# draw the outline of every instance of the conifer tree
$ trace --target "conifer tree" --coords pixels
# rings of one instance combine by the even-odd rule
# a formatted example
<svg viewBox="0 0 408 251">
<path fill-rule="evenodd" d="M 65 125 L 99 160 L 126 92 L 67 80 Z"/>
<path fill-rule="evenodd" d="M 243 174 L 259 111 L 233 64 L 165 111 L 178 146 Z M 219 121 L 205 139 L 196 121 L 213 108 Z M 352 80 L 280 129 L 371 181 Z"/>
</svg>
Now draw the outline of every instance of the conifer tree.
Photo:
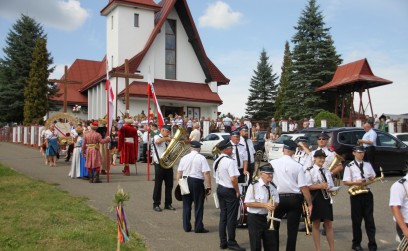
<svg viewBox="0 0 408 251">
<path fill-rule="evenodd" d="M 28 84 L 24 91 L 24 125 L 37 124 L 44 122 L 42 119 L 46 114 L 48 110 L 48 75 L 48 55 L 46 47 L 46 40 L 42 38 L 37 40 L 36 46 L 33 53 L 30 73 L 29 74 Z"/>
<path fill-rule="evenodd" d="M 292 56 L 292 63 L 289 80 L 288 90 L 293 96 L 290 103 L 286 110 L 287 115 L 298 119 L 314 115 L 323 110 L 334 111 L 333 94 L 329 94 L 315 91 L 315 89 L 329 82 L 332 78 L 337 67 L 342 61 L 340 57 L 336 52 L 333 41 L 329 32 L 331 28 L 326 28 L 323 20 L 323 16 L 315 0 L 309 0 L 308 5 L 302 13 L 295 28 L 297 31 L 291 40 L 294 45 Z"/>
<path fill-rule="evenodd" d="M 246 113 L 248 117 L 253 120 L 267 120 L 272 118 L 275 112 L 276 84 L 277 77 L 276 73 L 273 73 L 272 65 L 268 63 L 269 58 L 265 50 L 263 49 L 260 56 L 260 60 L 258 63 L 257 68 L 254 72 L 254 75 L 251 80 L 249 91 L 250 92 L 246 106 Z"/>
<path fill-rule="evenodd" d="M 20 19 L 16 21 L 12 28 L 9 32 L 6 39 L 6 46 L 3 50 L 5 55 L 4 58 L 0 59 L 0 121 L 7 122 L 15 122 L 19 123 L 23 122 L 24 116 L 24 90 L 27 85 L 27 80 L 29 76 L 31 62 L 33 53 L 37 39 L 42 38 L 46 38 L 42 26 L 33 19 L 25 15 L 21 15 Z M 48 65 L 52 64 L 52 57 L 48 54 Z M 49 71 L 50 72 L 54 71 L 52 67 Z"/>
<path fill-rule="evenodd" d="M 286 41 L 285 46 L 283 61 L 281 69 L 282 70 L 280 79 L 279 84 L 276 101 L 276 111 L 274 117 L 277 122 L 284 115 L 285 108 L 288 104 L 290 102 L 289 95 L 286 90 L 289 83 L 289 73 L 291 65 L 291 54 L 290 50 L 289 43 L 290 42 Z"/>
</svg>

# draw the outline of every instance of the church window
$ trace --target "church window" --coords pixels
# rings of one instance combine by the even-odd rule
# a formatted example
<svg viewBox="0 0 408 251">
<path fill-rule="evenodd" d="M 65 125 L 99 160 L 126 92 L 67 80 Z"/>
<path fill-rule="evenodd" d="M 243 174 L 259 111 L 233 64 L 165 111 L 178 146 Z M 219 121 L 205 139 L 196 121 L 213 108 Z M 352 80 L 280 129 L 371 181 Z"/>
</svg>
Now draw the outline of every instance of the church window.
<svg viewBox="0 0 408 251">
<path fill-rule="evenodd" d="M 176 79 L 176 20 L 167 19 L 165 25 L 165 69 L 166 79 Z"/>
<path fill-rule="evenodd" d="M 139 27 L 139 14 L 135 13 L 134 16 L 134 27 Z"/>
</svg>

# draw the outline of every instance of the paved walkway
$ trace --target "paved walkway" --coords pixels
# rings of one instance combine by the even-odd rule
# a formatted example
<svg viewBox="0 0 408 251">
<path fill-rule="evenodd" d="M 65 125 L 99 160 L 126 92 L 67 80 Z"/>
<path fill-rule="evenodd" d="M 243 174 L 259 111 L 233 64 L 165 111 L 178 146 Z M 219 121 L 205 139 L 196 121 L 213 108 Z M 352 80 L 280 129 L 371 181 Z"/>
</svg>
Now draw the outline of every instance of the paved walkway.
<svg viewBox="0 0 408 251">
<path fill-rule="evenodd" d="M 106 183 L 106 178 L 102 177 L 104 184 L 91 184 L 84 180 L 68 178 L 68 174 L 70 167 L 69 163 L 59 160 L 56 167 L 45 166 L 43 157 L 37 148 L 33 148 L 22 145 L 0 142 L 0 162 L 28 176 L 51 183 L 57 183 L 61 189 L 66 191 L 75 196 L 84 196 L 89 198 L 89 205 L 93 207 L 112 218 L 116 217 L 110 210 L 113 198 L 118 186 L 123 187 L 125 191 L 130 192 L 130 200 L 125 206 L 129 226 L 131 230 L 140 234 L 145 240 L 149 250 L 219 250 L 218 228 L 219 212 L 215 207 L 212 198 L 205 202 L 204 226 L 211 231 L 205 234 L 185 233 L 182 228 L 182 203 L 173 198 L 173 206 L 178 210 L 174 211 L 165 210 L 159 213 L 152 210 L 152 194 L 154 182 L 147 182 L 147 164 L 138 163 L 138 175 L 135 174 L 135 168 L 131 166 L 131 176 L 125 177 L 121 175 L 121 167 L 113 167 L 110 179 L 110 183 Z M 396 250 L 394 224 L 388 207 L 389 189 L 392 183 L 400 177 L 387 177 L 385 184 L 373 184 L 373 192 L 375 196 L 375 217 L 377 228 L 377 239 L 379 250 Z M 347 192 L 344 188 L 335 198 L 334 213 L 335 246 L 337 250 L 351 250 L 351 226 L 349 200 Z M 298 233 L 298 250 L 314 250 L 312 236 L 307 237 L 302 233 Z M 238 243 L 249 250 L 249 243 L 247 229 L 237 229 L 237 237 Z M 286 234 L 286 224 L 281 225 L 281 250 L 285 250 Z M 322 237 L 322 250 L 328 250 L 328 246 Z M 363 229 L 364 236 L 362 246 L 366 249 L 367 240 Z M 154 178 L 154 169 L 152 165 L 152 174 L 150 178 Z M 213 192 L 215 189 L 215 182 L 213 182 Z"/>
</svg>

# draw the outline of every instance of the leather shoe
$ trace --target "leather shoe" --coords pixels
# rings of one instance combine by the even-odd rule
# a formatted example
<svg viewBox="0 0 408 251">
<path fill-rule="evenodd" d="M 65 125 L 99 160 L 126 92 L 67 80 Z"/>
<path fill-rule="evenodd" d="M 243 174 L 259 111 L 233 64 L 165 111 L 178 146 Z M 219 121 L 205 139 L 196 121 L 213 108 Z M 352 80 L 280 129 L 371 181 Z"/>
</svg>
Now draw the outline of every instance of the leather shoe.
<svg viewBox="0 0 408 251">
<path fill-rule="evenodd" d="M 163 210 L 159 207 L 161 206 L 155 206 L 154 205 L 153 210 L 157 212 L 161 212 Z"/>
<path fill-rule="evenodd" d="M 165 206 L 165 209 L 170 210 L 177 210 L 173 207 L 171 206 L 173 205 L 169 205 Z"/>
<path fill-rule="evenodd" d="M 204 228 L 202 229 L 194 232 L 197 233 L 208 233 L 209 231 L 210 230 Z"/>
<path fill-rule="evenodd" d="M 240 247 L 238 244 L 234 244 L 232 245 L 228 245 L 228 249 L 230 250 L 245 251 L 245 248 Z"/>
<path fill-rule="evenodd" d="M 352 246 L 352 249 L 356 251 L 363 251 L 363 248 L 360 246 Z"/>
<path fill-rule="evenodd" d="M 228 248 L 228 244 L 224 243 L 225 244 L 220 244 L 220 249 L 223 249 L 224 250 Z"/>
</svg>

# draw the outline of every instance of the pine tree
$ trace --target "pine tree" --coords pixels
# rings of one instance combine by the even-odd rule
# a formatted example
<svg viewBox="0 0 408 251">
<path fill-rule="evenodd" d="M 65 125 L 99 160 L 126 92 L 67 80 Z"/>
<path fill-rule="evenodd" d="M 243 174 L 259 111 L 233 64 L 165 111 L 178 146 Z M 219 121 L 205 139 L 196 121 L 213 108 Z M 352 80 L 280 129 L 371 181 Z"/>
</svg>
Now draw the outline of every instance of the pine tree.
<svg viewBox="0 0 408 251">
<path fill-rule="evenodd" d="M 48 55 L 46 47 L 46 40 L 41 38 L 37 40 L 37 43 L 33 53 L 30 73 L 29 74 L 28 84 L 24 91 L 24 124 L 26 125 L 43 123 L 42 119 L 48 110 Z"/>
<path fill-rule="evenodd" d="M 342 61 L 340 57 L 336 52 L 333 41 L 329 32 L 331 28 L 324 28 L 325 24 L 323 20 L 323 16 L 315 0 L 309 0 L 309 2 L 299 19 L 296 27 L 297 33 L 293 36 L 292 41 L 294 45 L 292 56 L 292 64 L 289 79 L 288 92 L 293 96 L 289 105 L 285 113 L 289 116 L 297 118 L 306 117 L 310 115 L 314 115 L 323 110 L 334 111 L 333 94 L 321 93 L 314 92 L 317 88 L 327 83 L 331 80 L 337 67 Z"/>
<path fill-rule="evenodd" d="M 27 85 L 33 53 L 37 39 L 42 38 L 46 39 L 42 26 L 33 19 L 22 14 L 21 17 L 13 26 L 9 32 L 6 39 L 6 46 L 3 50 L 5 55 L 3 59 L 0 59 L 0 121 L 15 122 L 21 123 L 24 118 L 24 90 Z M 48 65 L 52 64 L 52 57 L 48 54 Z M 53 68 L 47 71 L 52 72 Z"/>
<path fill-rule="evenodd" d="M 287 90 L 289 83 L 289 73 L 291 65 L 291 54 L 290 50 L 289 43 L 290 42 L 286 41 L 285 46 L 283 61 L 281 69 L 282 70 L 279 85 L 278 91 L 276 99 L 276 111 L 274 117 L 277 122 L 284 115 L 285 108 L 288 104 L 290 102 L 289 97 L 286 90 Z"/>
<path fill-rule="evenodd" d="M 273 73 L 272 65 L 268 63 L 269 58 L 267 55 L 265 50 L 263 49 L 261 53 L 260 60 L 258 63 L 257 68 L 254 72 L 254 76 L 251 78 L 251 82 L 249 90 L 250 93 L 246 105 L 246 113 L 249 118 L 253 120 L 266 120 L 271 119 L 275 111 L 275 107 L 276 89 L 277 87 L 275 83 L 278 77 L 277 77 L 276 73 Z"/>
</svg>

